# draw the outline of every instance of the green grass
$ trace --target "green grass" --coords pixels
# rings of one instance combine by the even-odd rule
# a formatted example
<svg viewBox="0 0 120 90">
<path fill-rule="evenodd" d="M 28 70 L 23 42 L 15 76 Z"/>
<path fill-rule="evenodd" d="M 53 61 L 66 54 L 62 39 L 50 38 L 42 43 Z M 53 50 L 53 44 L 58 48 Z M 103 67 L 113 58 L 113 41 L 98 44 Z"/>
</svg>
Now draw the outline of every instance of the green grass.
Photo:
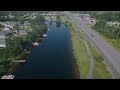
<svg viewBox="0 0 120 90">
<path fill-rule="evenodd" d="M 76 37 L 76 33 L 73 27 L 72 26 L 68 26 L 70 27 L 71 36 L 72 44 L 73 53 L 76 59 L 77 64 L 80 74 L 80 78 L 83 79 L 88 79 L 89 70 L 90 64 L 90 60 L 85 46 L 82 40 L 82 38 L 77 39 Z"/>
<path fill-rule="evenodd" d="M 111 78 L 111 74 L 108 70 L 106 64 L 105 65 L 104 60 L 102 56 L 97 53 L 94 47 L 90 45 L 90 49 L 95 61 L 95 64 L 93 76 L 94 79 L 110 79 Z"/>
</svg>

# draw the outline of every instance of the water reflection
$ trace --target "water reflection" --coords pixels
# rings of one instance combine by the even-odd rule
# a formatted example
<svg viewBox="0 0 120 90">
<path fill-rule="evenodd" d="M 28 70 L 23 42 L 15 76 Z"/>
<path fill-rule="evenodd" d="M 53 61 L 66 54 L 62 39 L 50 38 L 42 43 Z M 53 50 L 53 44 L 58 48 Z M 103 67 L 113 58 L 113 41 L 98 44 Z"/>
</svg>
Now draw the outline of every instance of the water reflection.
<svg viewBox="0 0 120 90">
<path fill-rule="evenodd" d="M 52 21 L 50 21 L 50 27 L 52 25 Z"/>
<path fill-rule="evenodd" d="M 61 27 L 61 22 L 57 21 L 59 22 L 56 22 L 56 27 L 59 28 Z"/>
</svg>

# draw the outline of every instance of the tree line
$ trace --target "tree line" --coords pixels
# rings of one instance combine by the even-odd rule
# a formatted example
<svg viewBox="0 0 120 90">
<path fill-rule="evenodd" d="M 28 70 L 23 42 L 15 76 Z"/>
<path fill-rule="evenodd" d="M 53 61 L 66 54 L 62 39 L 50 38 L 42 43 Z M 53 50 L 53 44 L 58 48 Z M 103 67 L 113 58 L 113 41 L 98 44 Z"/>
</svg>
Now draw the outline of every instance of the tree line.
<svg viewBox="0 0 120 90">
<path fill-rule="evenodd" d="M 46 29 L 47 31 L 47 25 L 46 27 L 45 21 L 43 16 L 40 16 L 38 15 L 35 20 L 29 20 L 29 21 L 31 24 L 32 30 L 33 28 L 32 32 L 28 33 L 27 35 L 23 37 L 19 36 L 15 37 L 17 36 L 13 36 L 13 35 L 8 38 L 6 38 L 6 47 L 4 48 L 0 48 L 0 77 L 4 74 L 6 73 L 10 66 L 10 64 L 9 66 L 11 60 L 13 60 L 26 48 L 39 36 L 37 35 L 42 35 L 42 34 Z"/>
<path fill-rule="evenodd" d="M 108 26 L 106 23 L 110 21 L 115 22 L 116 21 L 120 22 L 120 12 L 107 12 L 100 14 L 95 14 L 97 13 L 92 14 L 92 17 L 96 18 L 97 20 L 96 24 L 93 26 L 94 29 L 99 32 L 103 34 L 112 39 L 120 39 L 120 27 L 119 26 L 117 27 L 112 26 Z"/>
</svg>

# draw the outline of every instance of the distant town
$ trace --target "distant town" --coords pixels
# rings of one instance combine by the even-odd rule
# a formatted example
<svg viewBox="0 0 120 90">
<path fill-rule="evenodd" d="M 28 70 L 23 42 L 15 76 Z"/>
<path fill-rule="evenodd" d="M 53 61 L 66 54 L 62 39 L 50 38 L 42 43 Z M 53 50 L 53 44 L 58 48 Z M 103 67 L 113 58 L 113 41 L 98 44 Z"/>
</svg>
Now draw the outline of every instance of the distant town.
<svg viewBox="0 0 120 90">
<path fill-rule="evenodd" d="M 31 23 L 28 21 L 23 21 L 22 23 L 13 21 L 6 21 L 4 22 L 0 22 L 0 47 L 4 48 L 5 46 L 6 48 L 6 42 L 5 38 L 9 38 L 9 36 L 13 35 L 17 37 L 18 36 L 28 35 L 26 34 L 30 32 L 33 30 L 31 26 Z M 52 13 L 51 12 L 49 13 L 44 13 L 40 14 L 43 16 L 47 16 L 45 18 L 45 20 L 48 20 L 53 19 L 51 20 L 56 21 L 56 17 L 57 13 L 56 12 Z M 28 13 L 22 16 L 21 17 L 25 19 L 35 19 L 37 14 L 35 13 L 30 13 L 32 14 Z M 3 18 L 11 18 L 11 19 L 15 17 L 16 16 L 14 16 L 10 13 L 6 16 L 0 16 Z M 19 30 L 15 29 L 18 27 L 19 27 Z M 52 17 L 49 17 L 50 16 Z"/>
</svg>

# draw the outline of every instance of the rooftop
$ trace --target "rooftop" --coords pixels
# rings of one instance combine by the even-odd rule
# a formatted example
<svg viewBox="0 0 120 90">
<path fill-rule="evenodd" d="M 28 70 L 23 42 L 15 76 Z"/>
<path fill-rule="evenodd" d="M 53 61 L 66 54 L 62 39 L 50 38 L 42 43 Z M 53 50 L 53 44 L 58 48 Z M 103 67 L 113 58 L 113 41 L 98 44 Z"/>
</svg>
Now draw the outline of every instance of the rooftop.
<svg viewBox="0 0 120 90">
<path fill-rule="evenodd" d="M 4 32 L 2 31 L 0 31 L 0 36 L 5 36 Z"/>
<path fill-rule="evenodd" d="M 0 44 L 5 44 L 5 39 L 0 39 Z"/>
<path fill-rule="evenodd" d="M 4 75 L 4 77 L 3 75 L 1 79 L 12 79 L 16 76 L 12 75 Z"/>
</svg>

